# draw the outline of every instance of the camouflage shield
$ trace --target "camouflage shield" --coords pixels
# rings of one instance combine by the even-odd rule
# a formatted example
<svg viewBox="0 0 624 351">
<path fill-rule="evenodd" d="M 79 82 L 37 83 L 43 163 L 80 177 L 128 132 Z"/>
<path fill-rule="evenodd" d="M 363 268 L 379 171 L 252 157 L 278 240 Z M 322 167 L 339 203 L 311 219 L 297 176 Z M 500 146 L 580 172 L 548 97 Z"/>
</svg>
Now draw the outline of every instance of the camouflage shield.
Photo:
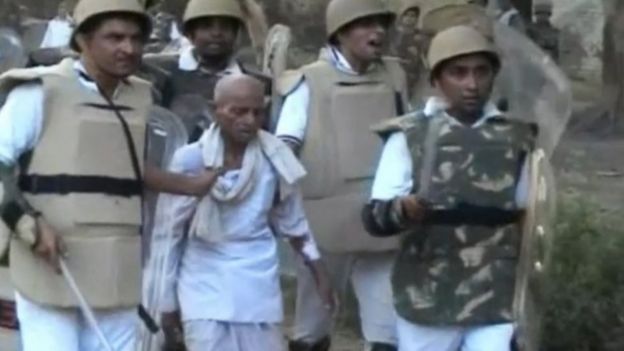
<svg viewBox="0 0 624 351">
<path fill-rule="evenodd" d="M 278 82 L 274 81 L 283 75 L 281 74 L 286 71 L 288 63 L 288 52 L 292 39 L 292 33 L 290 28 L 281 24 L 275 24 L 270 30 L 266 40 L 264 52 L 263 67 L 263 73 L 274 78 L 273 86 L 276 87 Z M 283 101 L 277 89 L 272 89 L 272 99 L 269 126 L 269 131 L 274 131 L 276 127 Z"/>
<path fill-rule="evenodd" d="M 529 196 L 523 226 L 523 233 L 521 251 L 516 280 L 516 287 L 514 299 L 514 314 L 516 325 L 516 341 L 520 350 L 527 351 L 539 351 L 541 331 L 541 306 L 542 300 L 541 291 L 546 267 L 549 263 L 549 256 L 553 232 L 551 221 L 554 217 L 555 190 L 554 179 L 547 156 L 543 149 L 538 149 L 529 156 Z"/>
<path fill-rule="evenodd" d="M 19 35 L 14 30 L 7 28 L 0 28 L 0 74 L 10 69 L 25 67 L 27 60 L 27 54 Z"/>
<path fill-rule="evenodd" d="M 144 202 L 144 214 L 143 237 L 144 256 L 143 302 L 151 316 L 158 317 L 161 286 L 164 276 L 163 274 L 170 242 L 167 237 L 164 241 L 154 240 L 153 229 L 163 226 L 168 219 L 165 212 L 169 209 L 168 202 L 172 196 L 147 193 Z M 188 137 L 185 127 L 178 117 L 166 109 L 154 105 L 149 112 L 146 155 L 147 161 L 163 169 L 168 169 L 171 161 L 176 150 L 187 143 Z M 161 336 L 152 334 L 144 329 L 141 340 L 141 350 L 160 350 L 159 341 Z"/>
</svg>

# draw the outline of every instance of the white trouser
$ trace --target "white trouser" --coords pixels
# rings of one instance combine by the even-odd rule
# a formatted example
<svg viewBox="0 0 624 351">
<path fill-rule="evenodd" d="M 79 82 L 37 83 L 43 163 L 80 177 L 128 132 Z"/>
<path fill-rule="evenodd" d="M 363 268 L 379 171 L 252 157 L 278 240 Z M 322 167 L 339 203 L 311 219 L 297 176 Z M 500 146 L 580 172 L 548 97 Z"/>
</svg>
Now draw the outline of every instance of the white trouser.
<svg viewBox="0 0 624 351">
<path fill-rule="evenodd" d="M 262 324 L 221 322 L 212 320 L 193 320 L 184 322 L 185 344 L 188 351 L 285 351 L 283 332 L 279 324 Z"/>
<path fill-rule="evenodd" d="M 487 326 L 471 327 L 431 327 L 418 325 L 399 318 L 397 324 L 397 328 L 399 340 L 399 351 L 509 351 L 514 329 L 513 324 L 500 324 Z"/>
<path fill-rule="evenodd" d="M 16 294 L 16 300 L 17 316 L 19 321 L 22 347 L 22 351 L 101 351 L 106 350 L 100 343 L 95 333 L 89 326 L 78 308 L 64 309 L 41 306 L 28 300 L 19 294 Z M 113 310 L 95 310 L 95 316 L 103 333 L 115 351 L 135 351 L 138 323 L 138 316 L 135 308 L 125 308 Z"/>
<path fill-rule="evenodd" d="M 358 302 L 362 333 L 367 343 L 378 342 L 396 345 L 396 322 L 390 278 L 395 254 L 394 252 L 378 253 L 334 254 L 323 252 L 321 253 L 334 287 L 342 297 L 350 279 Z M 333 325 L 330 314 L 323 306 L 317 291 L 315 282 L 310 272 L 301 259 L 297 259 L 297 298 L 293 339 L 309 343 L 314 343 L 331 334 Z"/>
</svg>

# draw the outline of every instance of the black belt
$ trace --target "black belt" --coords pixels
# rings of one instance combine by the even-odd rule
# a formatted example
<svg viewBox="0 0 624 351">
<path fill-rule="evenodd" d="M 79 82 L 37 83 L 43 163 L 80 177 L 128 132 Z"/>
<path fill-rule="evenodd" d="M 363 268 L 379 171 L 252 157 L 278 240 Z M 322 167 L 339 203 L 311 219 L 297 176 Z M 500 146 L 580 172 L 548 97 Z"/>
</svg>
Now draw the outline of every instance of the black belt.
<svg viewBox="0 0 624 351">
<path fill-rule="evenodd" d="M 436 210 L 428 210 L 425 220 L 425 225 L 448 225 L 452 226 L 465 225 L 490 226 L 490 227 L 506 225 L 519 222 L 523 214 L 523 210 L 507 210 L 494 207 L 490 207 L 461 203 L 452 209 Z"/>
<path fill-rule="evenodd" d="M 19 179 L 19 188 L 24 192 L 34 194 L 55 194 L 64 195 L 72 193 L 77 193 L 102 194 L 127 197 L 138 196 L 142 195 L 143 191 L 143 187 L 141 183 L 135 179 L 124 179 L 101 176 L 51 175 L 53 176 L 29 175 L 22 175 Z"/>
</svg>

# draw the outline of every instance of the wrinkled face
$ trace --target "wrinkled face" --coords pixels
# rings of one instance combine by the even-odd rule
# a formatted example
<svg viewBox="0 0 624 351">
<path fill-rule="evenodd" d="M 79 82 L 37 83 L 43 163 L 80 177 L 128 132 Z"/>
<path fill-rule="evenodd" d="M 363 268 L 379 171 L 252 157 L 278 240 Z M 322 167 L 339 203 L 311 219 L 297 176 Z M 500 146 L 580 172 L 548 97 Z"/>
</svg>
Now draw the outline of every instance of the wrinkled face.
<svg viewBox="0 0 624 351">
<path fill-rule="evenodd" d="M 217 122 L 221 128 L 224 138 L 239 144 L 247 144 L 255 138 L 264 121 L 264 98 L 262 90 L 253 87 L 240 85 L 242 87 L 228 97 L 217 103 L 215 114 Z"/>
<path fill-rule="evenodd" d="M 491 93 L 496 71 L 491 59 L 485 54 L 477 53 L 458 57 L 450 60 L 442 64 L 434 79 L 434 84 L 444 97 L 449 104 L 450 109 L 462 116 L 474 116 L 480 114 Z"/>
<path fill-rule="evenodd" d="M 371 62 L 380 59 L 383 53 L 384 47 L 386 43 L 387 31 L 390 24 L 390 19 L 385 16 L 369 16 L 357 20 L 344 27 L 337 33 L 337 37 L 341 50 L 347 52 L 353 57 L 363 62 Z"/>
<path fill-rule="evenodd" d="M 195 47 L 196 53 L 200 56 L 205 58 L 216 57 L 224 57 L 231 56 L 234 51 L 234 47 L 240 24 L 235 18 L 216 16 L 218 17 L 207 17 L 198 19 L 192 22 L 188 34 L 190 39 Z"/>
<path fill-rule="evenodd" d="M 137 20 L 130 18 L 112 18 L 104 20 L 92 33 L 79 36 L 78 41 L 82 55 L 88 58 L 96 67 L 100 71 L 106 74 L 120 79 L 125 78 L 134 73 L 138 68 L 141 62 L 145 40 L 145 35 Z"/>
<path fill-rule="evenodd" d="M 408 28 L 415 28 L 418 24 L 418 19 L 420 15 L 420 11 L 419 8 L 411 8 L 404 13 L 401 18 L 401 25 Z"/>
</svg>

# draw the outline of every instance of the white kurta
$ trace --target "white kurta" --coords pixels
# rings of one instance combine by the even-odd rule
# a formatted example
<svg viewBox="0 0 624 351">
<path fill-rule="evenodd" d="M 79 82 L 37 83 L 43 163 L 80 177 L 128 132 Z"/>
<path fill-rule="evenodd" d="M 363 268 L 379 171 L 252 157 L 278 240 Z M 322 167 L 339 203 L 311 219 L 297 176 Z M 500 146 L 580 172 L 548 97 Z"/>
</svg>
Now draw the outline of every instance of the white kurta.
<svg viewBox="0 0 624 351">
<path fill-rule="evenodd" d="M 166 312 L 181 309 L 183 321 L 206 320 L 234 323 L 280 323 L 283 317 L 282 300 L 279 279 L 279 263 L 276 235 L 305 238 L 304 254 L 311 260 L 319 259 L 319 255 L 309 229 L 303 210 L 301 195 L 297 192 L 275 204 L 278 177 L 267 158 L 262 158 L 254 187 L 242 202 L 229 204 L 219 204 L 225 239 L 218 243 L 209 243 L 197 237 L 188 237 L 188 226 L 198 201 L 197 197 L 171 196 L 169 210 L 170 220 L 155 229 L 153 239 L 162 242 L 171 235 L 170 257 L 167 266 L 162 311 Z M 193 143 L 177 151 L 172 162 L 172 170 L 194 175 L 204 169 L 200 143 Z M 235 184 L 239 171 L 229 171 L 218 180 L 227 187 Z"/>
<path fill-rule="evenodd" d="M 72 24 L 70 20 L 66 18 L 58 18 L 58 17 L 49 21 L 46 31 L 41 44 L 39 48 L 44 48 L 65 47 L 69 45 L 71 37 L 73 31 Z"/>
</svg>

